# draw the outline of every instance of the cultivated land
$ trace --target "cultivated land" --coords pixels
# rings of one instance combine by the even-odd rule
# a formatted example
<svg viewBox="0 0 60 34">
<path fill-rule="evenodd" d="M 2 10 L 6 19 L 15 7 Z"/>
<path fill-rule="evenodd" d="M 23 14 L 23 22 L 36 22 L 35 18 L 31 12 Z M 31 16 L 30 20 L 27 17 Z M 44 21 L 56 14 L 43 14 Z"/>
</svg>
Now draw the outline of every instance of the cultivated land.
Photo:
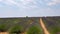
<svg viewBox="0 0 60 34">
<path fill-rule="evenodd" d="M 60 34 L 60 17 L 44 17 L 43 19 L 44 23 L 46 26 L 46 27 L 50 33 L 51 34 Z"/>
<path fill-rule="evenodd" d="M 17 18 L 0 18 L 0 34 L 38 34 L 36 33 L 41 34 L 60 34 L 60 17 L 21 17 Z M 30 29 L 31 27 L 31 31 Z M 35 28 L 36 28 L 36 29 L 35 30 Z M 38 29 L 39 29 L 39 30 L 38 31 Z M 30 33 L 27 33 L 28 32 Z"/>
</svg>

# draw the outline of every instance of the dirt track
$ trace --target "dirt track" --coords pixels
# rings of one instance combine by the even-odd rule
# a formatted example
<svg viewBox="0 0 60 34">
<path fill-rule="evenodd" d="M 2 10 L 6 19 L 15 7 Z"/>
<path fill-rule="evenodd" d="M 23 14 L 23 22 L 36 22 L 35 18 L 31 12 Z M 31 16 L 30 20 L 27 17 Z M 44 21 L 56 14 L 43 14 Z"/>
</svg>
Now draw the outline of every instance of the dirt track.
<svg viewBox="0 0 60 34">
<path fill-rule="evenodd" d="M 0 32 L 0 34 L 10 34 L 7 32 Z"/>
<path fill-rule="evenodd" d="M 44 32 L 44 34 L 50 34 L 45 26 L 44 22 L 43 21 L 41 17 L 40 20 L 40 24 Z"/>
</svg>

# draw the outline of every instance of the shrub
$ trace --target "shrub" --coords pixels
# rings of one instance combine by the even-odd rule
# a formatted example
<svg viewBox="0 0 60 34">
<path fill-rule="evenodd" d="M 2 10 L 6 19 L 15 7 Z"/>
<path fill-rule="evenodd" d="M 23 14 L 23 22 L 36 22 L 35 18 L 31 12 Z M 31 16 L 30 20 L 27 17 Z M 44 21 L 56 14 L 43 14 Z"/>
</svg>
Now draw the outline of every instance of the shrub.
<svg viewBox="0 0 60 34">
<path fill-rule="evenodd" d="M 11 34 L 18 34 L 23 32 L 23 30 L 22 26 L 18 25 L 13 26 L 12 29 L 11 27 L 9 31 L 10 33 Z"/>
<path fill-rule="evenodd" d="M 42 32 L 40 31 L 42 31 L 39 27 L 35 26 L 32 26 L 32 28 L 31 26 L 27 32 L 27 34 L 42 34 Z"/>
<path fill-rule="evenodd" d="M 60 32 L 60 28 L 56 27 L 52 29 L 54 30 L 51 31 L 51 34 L 58 34 L 56 33 Z"/>
<path fill-rule="evenodd" d="M 0 32 L 5 32 L 7 28 L 6 24 L 0 24 Z"/>
</svg>

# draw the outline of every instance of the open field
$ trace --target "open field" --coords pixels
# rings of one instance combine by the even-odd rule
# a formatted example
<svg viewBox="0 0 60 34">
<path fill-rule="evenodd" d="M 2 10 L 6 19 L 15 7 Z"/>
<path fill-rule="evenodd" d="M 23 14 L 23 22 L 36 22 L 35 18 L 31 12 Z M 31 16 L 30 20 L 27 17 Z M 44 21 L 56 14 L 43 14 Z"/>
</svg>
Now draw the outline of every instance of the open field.
<svg viewBox="0 0 60 34">
<path fill-rule="evenodd" d="M 47 17 L 45 18 L 44 16 L 43 20 L 46 26 L 46 27 L 50 33 L 51 34 L 60 34 L 60 17 Z"/>
<path fill-rule="evenodd" d="M 36 27 L 40 28 L 40 33 L 43 34 L 43 32 L 42 32 L 42 28 L 40 27 L 40 24 L 39 24 L 39 18 L 33 17 L 32 18 L 31 17 L 30 18 L 0 18 L 0 25 L 1 27 L 0 27 L 0 31 L 1 29 L 4 30 L 4 33 L 6 31 L 10 32 L 11 31 L 12 32 L 13 30 L 15 31 L 15 30 L 21 30 L 21 33 L 24 33 L 28 31 L 30 27 L 32 27 L 32 26 L 36 26 Z M 14 29 L 11 28 L 15 27 Z M 21 28 L 19 29 L 19 28 Z M 12 31 L 11 30 L 12 29 Z M 16 29 L 14 30 L 14 29 Z"/>
<path fill-rule="evenodd" d="M 37 32 L 38 34 L 46 34 L 48 32 L 49 34 L 60 34 L 60 17 L 20 17 L 20 18 L 0 18 L 0 34 L 5 34 L 6 33 L 6 34 L 36 34 Z M 44 25 L 41 25 L 41 24 L 44 24 Z M 42 19 L 42 21 L 40 19 Z M 46 29 L 44 30 L 44 28 Z M 47 30 L 47 32 L 45 30 Z M 43 23 L 40 23 L 43 22 Z M 28 32 L 30 32 L 28 33 Z M 7 32 L 6 31 L 7 31 Z M 3 33 L 2 32 L 3 32 Z M 46 32 L 46 33 L 45 33 Z"/>
</svg>

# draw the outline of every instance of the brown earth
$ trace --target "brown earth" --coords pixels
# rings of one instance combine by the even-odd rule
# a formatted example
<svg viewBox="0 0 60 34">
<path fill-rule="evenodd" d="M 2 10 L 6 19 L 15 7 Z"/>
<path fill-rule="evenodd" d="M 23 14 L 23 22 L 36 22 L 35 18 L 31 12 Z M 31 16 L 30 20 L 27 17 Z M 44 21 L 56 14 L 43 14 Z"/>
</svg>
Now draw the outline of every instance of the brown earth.
<svg viewBox="0 0 60 34">
<path fill-rule="evenodd" d="M 7 32 L 0 32 L 0 34 L 10 34 Z"/>
<path fill-rule="evenodd" d="M 47 29 L 41 17 L 40 19 L 40 24 L 44 32 L 44 34 L 50 34 Z"/>
</svg>

